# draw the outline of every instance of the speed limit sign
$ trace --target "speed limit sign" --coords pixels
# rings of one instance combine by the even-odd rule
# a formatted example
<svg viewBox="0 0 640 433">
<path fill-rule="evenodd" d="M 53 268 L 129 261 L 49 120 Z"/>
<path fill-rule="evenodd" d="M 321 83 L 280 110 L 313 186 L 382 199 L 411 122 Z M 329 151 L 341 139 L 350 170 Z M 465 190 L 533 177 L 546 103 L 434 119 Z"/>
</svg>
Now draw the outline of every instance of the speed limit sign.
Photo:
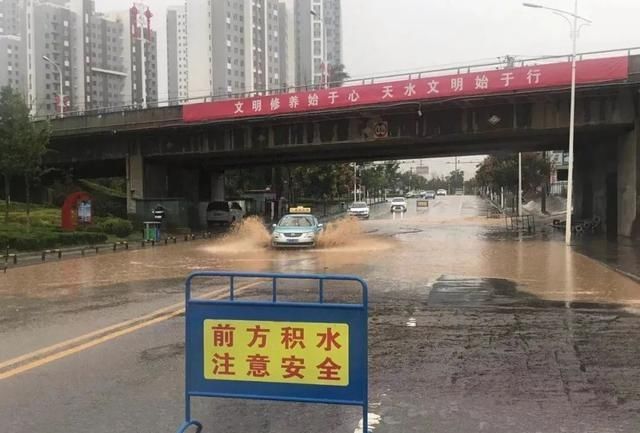
<svg viewBox="0 0 640 433">
<path fill-rule="evenodd" d="M 374 124 L 374 136 L 377 138 L 386 138 L 388 135 L 388 123 L 385 121 L 379 121 Z"/>
</svg>

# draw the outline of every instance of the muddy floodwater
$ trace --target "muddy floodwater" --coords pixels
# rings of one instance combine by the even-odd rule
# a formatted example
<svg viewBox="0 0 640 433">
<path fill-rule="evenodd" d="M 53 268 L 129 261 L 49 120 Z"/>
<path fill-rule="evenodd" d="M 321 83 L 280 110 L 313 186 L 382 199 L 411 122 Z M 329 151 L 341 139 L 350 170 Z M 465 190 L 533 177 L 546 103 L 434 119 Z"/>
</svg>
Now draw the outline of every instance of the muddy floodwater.
<svg viewBox="0 0 640 433">
<path fill-rule="evenodd" d="M 459 433 L 639 433 L 640 421 L 640 284 L 564 244 L 562 234 L 542 225 L 533 234 L 507 232 L 504 221 L 486 218 L 486 204 L 478 197 L 456 196 L 433 199 L 427 208 L 418 208 L 412 199 L 406 214 L 392 214 L 386 204 L 374 206 L 370 220 L 344 219 L 328 222 L 316 248 L 275 250 L 270 247 L 270 229 L 257 219 L 250 219 L 218 238 L 98 255 L 10 268 L 0 279 L 0 418 L 5 432 L 85 433 L 154 433 L 174 429 L 182 419 L 184 380 L 184 279 L 193 270 L 262 271 L 355 274 L 369 284 L 369 416 L 373 433 L 426 432 Z M 193 414 L 208 430 L 230 433 L 362 433 L 360 408 L 344 406 L 260 402 L 232 399 L 194 399 Z M 278 300 L 317 301 L 317 286 L 308 282 L 278 283 Z M 271 281 L 252 285 L 237 278 L 235 296 L 242 299 L 270 299 Z M 196 295 L 227 299 L 227 281 L 204 281 L 194 289 Z M 324 302 L 349 302 L 354 296 L 346 286 L 326 284 Z M 585 236 L 581 242 L 597 252 L 599 244 Z M 51 347 L 51 360 L 41 350 Z"/>
<path fill-rule="evenodd" d="M 516 235 L 506 232 L 503 220 L 488 219 L 483 216 L 484 206 L 480 200 L 448 197 L 435 202 L 430 209 L 420 210 L 411 206 L 406 215 L 393 215 L 382 205 L 370 220 L 343 219 L 328 223 L 317 248 L 301 250 L 275 250 L 269 246 L 270 232 L 259 219 L 249 219 L 227 234 L 215 239 L 67 260 L 11 270 L 0 278 L 0 295 L 7 295 L 43 298 L 78 294 L 85 288 L 121 284 L 134 287 L 136 282 L 184 277 L 190 271 L 208 269 L 253 271 L 366 273 L 430 287 L 441 276 L 465 276 L 506 279 L 517 282 L 518 290 L 528 292 L 545 299 L 570 302 L 579 301 L 622 304 L 632 309 L 640 308 L 640 292 L 636 282 L 619 274 L 607 267 L 566 247 L 559 234 L 547 233 Z"/>
</svg>

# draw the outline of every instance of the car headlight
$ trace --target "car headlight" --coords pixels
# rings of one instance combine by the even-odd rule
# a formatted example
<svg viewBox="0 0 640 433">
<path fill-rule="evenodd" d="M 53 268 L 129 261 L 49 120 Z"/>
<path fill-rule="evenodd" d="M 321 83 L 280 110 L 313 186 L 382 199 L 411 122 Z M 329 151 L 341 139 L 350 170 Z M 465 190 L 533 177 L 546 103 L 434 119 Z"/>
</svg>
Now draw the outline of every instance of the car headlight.
<svg viewBox="0 0 640 433">
<path fill-rule="evenodd" d="M 273 234 L 273 238 L 276 239 L 278 239 L 282 237 L 281 233 L 275 232 Z"/>
</svg>

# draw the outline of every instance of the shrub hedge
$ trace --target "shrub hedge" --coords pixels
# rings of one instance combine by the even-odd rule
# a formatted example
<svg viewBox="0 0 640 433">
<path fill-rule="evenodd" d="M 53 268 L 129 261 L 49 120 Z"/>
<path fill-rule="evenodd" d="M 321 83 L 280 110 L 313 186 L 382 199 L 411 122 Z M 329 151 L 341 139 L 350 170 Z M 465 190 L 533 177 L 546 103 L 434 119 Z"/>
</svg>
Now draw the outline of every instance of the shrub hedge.
<svg viewBox="0 0 640 433">
<path fill-rule="evenodd" d="M 0 254 L 8 247 L 12 250 L 26 251 L 29 250 L 40 250 L 77 245 L 89 245 L 102 243 L 106 242 L 108 236 L 103 233 L 85 232 L 68 232 L 39 230 L 35 229 L 30 232 L 16 232 L 0 231 Z"/>
<path fill-rule="evenodd" d="M 133 231 L 133 226 L 131 222 L 127 220 L 115 217 L 110 217 L 98 222 L 98 228 L 105 233 L 114 235 L 119 237 L 124 238 L 130 235 Z"/>
</svg>

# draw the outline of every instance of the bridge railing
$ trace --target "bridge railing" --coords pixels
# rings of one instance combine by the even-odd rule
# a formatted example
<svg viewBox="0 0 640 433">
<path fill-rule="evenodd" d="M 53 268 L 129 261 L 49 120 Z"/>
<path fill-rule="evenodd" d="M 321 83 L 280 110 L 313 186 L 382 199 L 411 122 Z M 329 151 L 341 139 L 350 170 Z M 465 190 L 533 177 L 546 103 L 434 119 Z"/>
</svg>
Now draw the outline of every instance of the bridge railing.
<svg viewBox="0 0 640 433">
<path fill-rule="evenodd" d="M 416 72 L 406 72 L 360 78 L 352 78 L 339 82 L 281 87 L 258 91 L 234 93 L 220 93 L 187 98 L 180 98 L 149 102 L 144 107 L 141 101 L 133 102 L 123 105 L 103 107 L 99 108 L 67 112 L 63 113 L 65 117 L 90 116 L 118 112 L 134 111 L 164 107 L 242 98 L 317 90 L 329 87 L 362 85 L 443 75 L 469 73 L 493 68 L 496 69 L 553 63 L 564 61 L 571 62 L 571 54 L 541 56 L 518 58 L 510 65 L 502 61 L 479 63 L 460 66 L 450 66 L 425 70 Z M 631 47 L 627 48 L 584 52 L 577 54 L 577 61 L 593 58 L 611 57 L 624 55 L 629 56 L 640 53 L 640 47 Z M 35 120 L 55 119 L 60 117 L 58 113 L 42 116 L 35 116 Z"/>
</svg>

